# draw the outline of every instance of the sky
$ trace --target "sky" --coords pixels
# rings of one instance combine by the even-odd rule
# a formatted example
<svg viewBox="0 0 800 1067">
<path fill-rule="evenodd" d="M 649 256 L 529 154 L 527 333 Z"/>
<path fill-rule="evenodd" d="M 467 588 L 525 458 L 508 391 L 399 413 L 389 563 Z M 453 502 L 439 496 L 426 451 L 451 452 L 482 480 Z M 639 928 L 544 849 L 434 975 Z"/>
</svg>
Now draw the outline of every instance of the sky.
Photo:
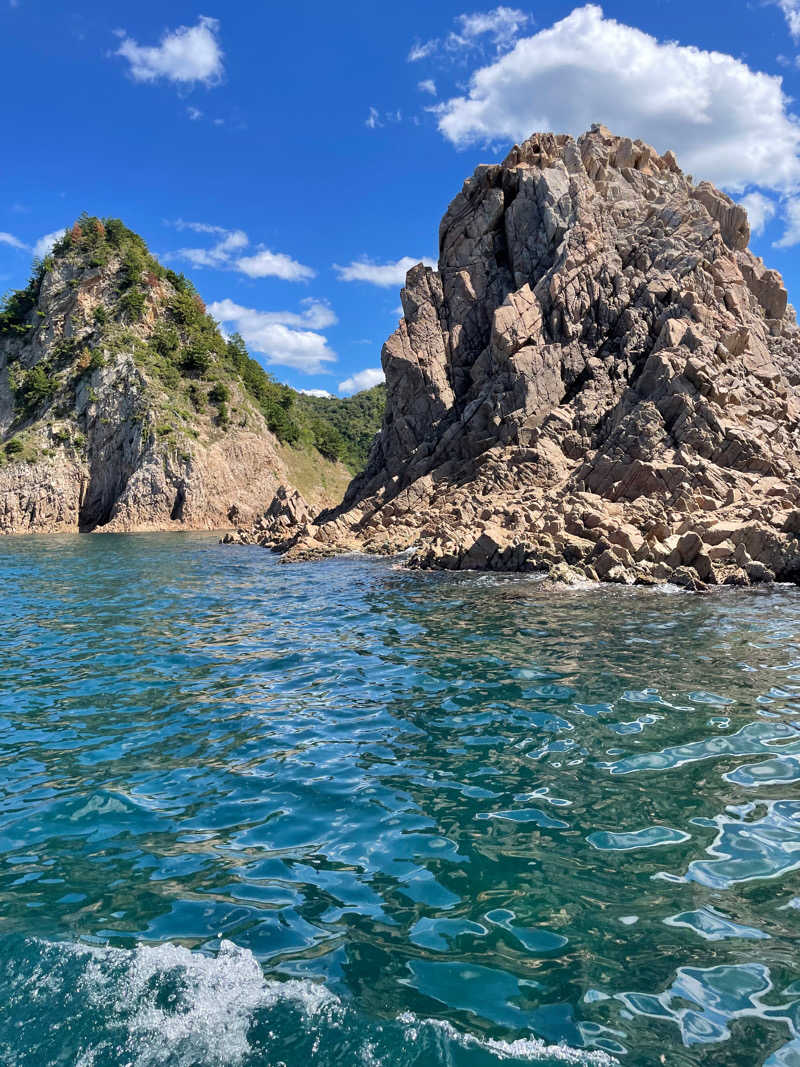
<svg viewBox="0 0 800 1067">
<path fill-rule="evenodd" d="M 278 379 L 300 389 L 345 395 L 381 381 L 380 348 L 401 315 L 399 294 L 407 268 L 420 260 L 436 263 L 439 220 L 475 166 L 502 159 L 513 144 L 540 129 L 579 135 L 594 122 L 676 154 L 684 171 L 719 185 L 749 208 L 755 252 L 783 274 L 794 303 L 800 295 L 800 0 L 659 0 L 580 5 L 551 2 L 498 6 L 454 0 L 406 0 L 401 4 L 314 0 L 188 3 L 147 0 L 132 4 L 45 0 L 0 0 L 0 80 L 5 107 L 4 164 L 0 176 L 0 292 L 26 284 L 32 261 L 81 213 L 118 217 L 140 234 L 163 263 L 190 276 L 223 330 L 242 333 L 252 354 Z"/>
</svg>

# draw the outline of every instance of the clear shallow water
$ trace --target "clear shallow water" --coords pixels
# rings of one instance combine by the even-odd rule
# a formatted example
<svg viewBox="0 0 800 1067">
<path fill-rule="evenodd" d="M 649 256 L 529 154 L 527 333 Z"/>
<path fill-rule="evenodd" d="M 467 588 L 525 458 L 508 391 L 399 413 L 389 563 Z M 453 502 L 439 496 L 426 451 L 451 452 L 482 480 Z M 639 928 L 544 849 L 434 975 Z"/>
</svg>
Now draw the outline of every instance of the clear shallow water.
<svg viewBox="0 0 800 1067">
<path fill-rule="evenodd" d="M 264 551 L 219 547 L 207 536 L 3 539 L 0 725 L 0 1063 L 18 1067 L 347 1065 L 644 1064 L 800 1065 L 800 598 L 796 590 L 729 592 L 709 597 L 610 589 L 555 593 L 528 579 L 410 574 L 361 558 L 285 567 Z"/>
</svg>

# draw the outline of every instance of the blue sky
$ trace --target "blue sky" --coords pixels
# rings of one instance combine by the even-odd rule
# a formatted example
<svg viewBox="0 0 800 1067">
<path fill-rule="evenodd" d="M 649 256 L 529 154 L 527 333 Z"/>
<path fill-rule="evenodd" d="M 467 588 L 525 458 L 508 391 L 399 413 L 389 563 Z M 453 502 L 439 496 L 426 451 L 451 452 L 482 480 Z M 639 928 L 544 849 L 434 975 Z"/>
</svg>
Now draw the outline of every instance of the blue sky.
<svg viewBox="0 0 800 1067">
<path fill-rule="evenodd" d="M 322 2 L 194 4 L 141 0 L 136 5 L 0 0 L 0 76 L 5 107 L 4 165 L 0 182 L 0 291 L 25 284 L 33 251 L 82 212 L 119 217 L 142 235 L 163 262 L 188 274 L 226 329 L 242 331 L 252 352 L 280 379 L 297 387 L 343 393 L 379 379 L 380 346 L 396 324 L 404 266 L 423 258 L 436 259 L 438 223 L 448 203 L 477 164 L 500 159 L 513 142 L 540 128 L 579 133 L 594 121 L 676 153 L 683 169 L 721 185 L 748 205 L 757 230 L 750 247 L 784 274 L 793 301 L 800 300 L 800 104 L 800 0 L 743 3 L 676 0 L 596 5 L 552 3 L 490 5 L 412 0 L 399 4 Z"/>
</svg>

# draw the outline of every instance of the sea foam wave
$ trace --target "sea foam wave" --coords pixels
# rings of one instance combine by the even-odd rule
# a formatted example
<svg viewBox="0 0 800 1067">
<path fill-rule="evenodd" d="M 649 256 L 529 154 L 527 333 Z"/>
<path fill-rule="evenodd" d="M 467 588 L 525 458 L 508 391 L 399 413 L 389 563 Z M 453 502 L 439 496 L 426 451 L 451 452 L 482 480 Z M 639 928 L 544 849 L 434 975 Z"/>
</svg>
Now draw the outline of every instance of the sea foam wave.
<svg viewBox="0 0 800 1067">
<path fill-rule="evenodd" d="M 447 1022 L 404 1013 L 386 1021 L 370 1017 L 317 981 L 269 979 L 251 952 L 223 939 L 215 955 L 200 953 L 172 943 L 126 949 L 51 942 L 30 938 L 6 944 L 0 994 L 14 1013 L 14 1031 L 0 1023 L 0 1060 L 11 1067 L 48 1067 L 69 1062 L 79 1067 L 236 1067 L 261 1067 L 287 1061 L 329 1065 L 351 1063 L 374 1067 L 402 1062 L 411 1065 L 513 1063 L 566 1064 L 607 1067 L 619 1061 L 602 1050 L 581 1050 L 528 1037 L 507 1041 L 464 1033 Z"/>
</svg>

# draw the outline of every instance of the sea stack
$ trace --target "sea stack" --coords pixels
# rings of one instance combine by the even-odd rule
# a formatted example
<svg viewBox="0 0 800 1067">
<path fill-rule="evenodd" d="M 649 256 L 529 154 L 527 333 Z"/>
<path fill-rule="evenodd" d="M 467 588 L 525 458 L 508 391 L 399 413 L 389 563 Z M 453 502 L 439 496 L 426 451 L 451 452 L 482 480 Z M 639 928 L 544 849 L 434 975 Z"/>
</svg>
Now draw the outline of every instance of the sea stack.
<svg viewBox="0 0 800 1067">
<path fill-rule="evenodd" d="M 381 351 L 388 391 L 385 417 L 364 472 L 352 482 L 341 506 L 274 539 L 290 560 L 355 548 L 386 553 L 414 548 L 411 566 L 506 571 L 546 570 L 566 582 L 584 579 L 650 584 L 670 580 L 697 590 L 712 584 L 800 580 L 800 334 L 780 276 L 747 249 L 750 233 L 746 211 L 717 188 L 683 174 L 673 154 L 613 134 L 599 124 L 576 140 L 566 135 L 534 134 L 497 165 L 479 166 L 449 207 L 440 226 L 438 271 L 419 265 L 410 270 L 402 296 L 404 317 Z"/>
</svg>

